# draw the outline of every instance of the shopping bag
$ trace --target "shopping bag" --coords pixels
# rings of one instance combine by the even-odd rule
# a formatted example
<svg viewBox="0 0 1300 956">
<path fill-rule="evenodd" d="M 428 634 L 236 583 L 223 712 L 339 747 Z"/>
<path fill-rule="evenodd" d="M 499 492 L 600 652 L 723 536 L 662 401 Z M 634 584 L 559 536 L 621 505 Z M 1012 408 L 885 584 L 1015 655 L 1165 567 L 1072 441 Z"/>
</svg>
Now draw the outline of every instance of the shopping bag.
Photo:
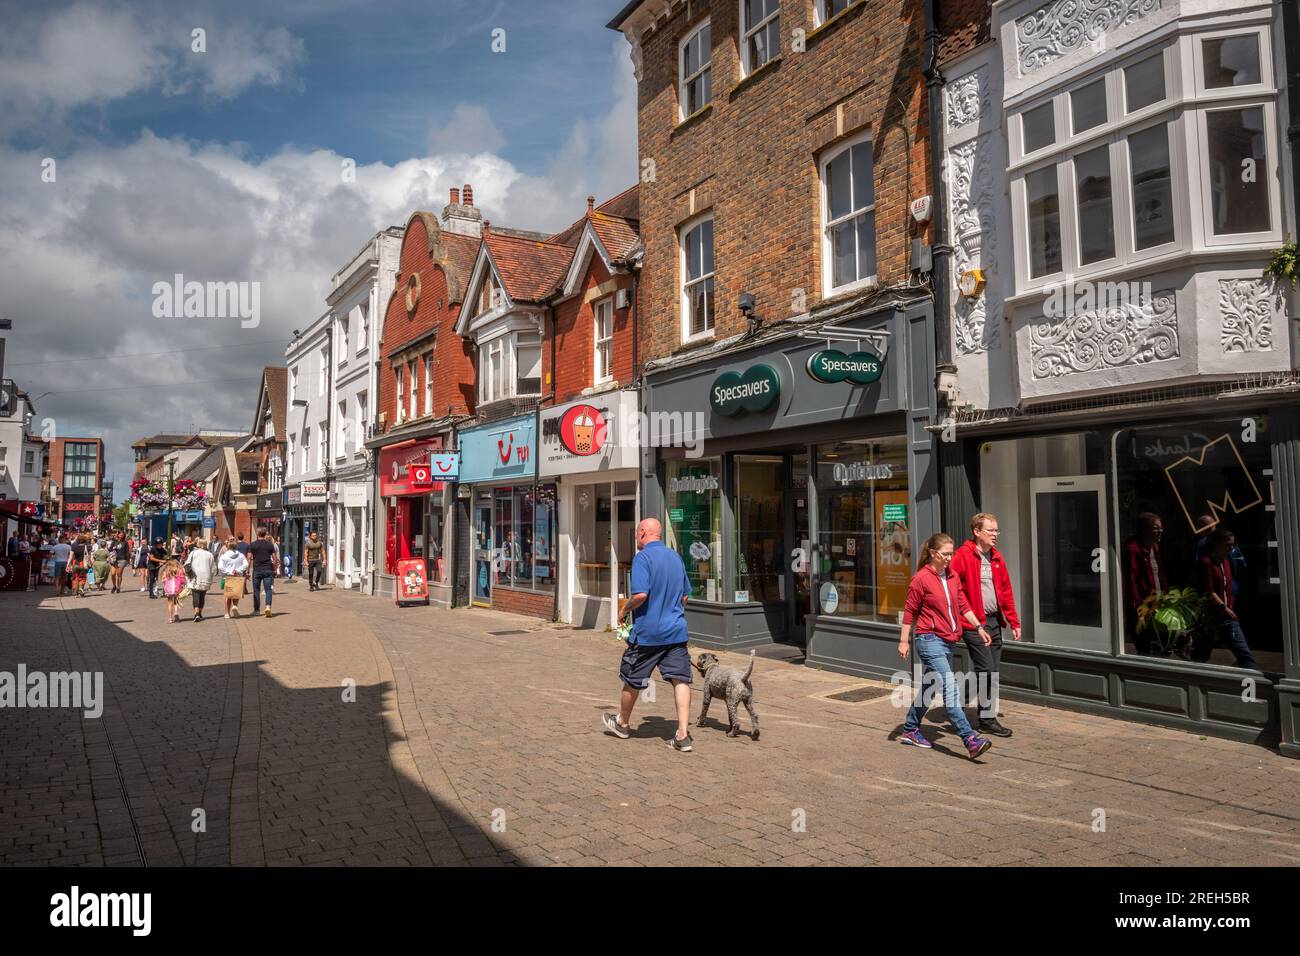
<svg viewBox="0 0 1300 956">
<path fill-rule="evenodd" d="M 86 573 L 87 579 L 87 584 L 91 586 L 95 586 L 96 582 L 95 574 L 93 568 L 88 568 Z"/>
<path fill-rule="evenodd" d="M 187 584 L 178 594 L 178 599 L 183 601 L 189 598 L 192 592 L 192 588 Z"/>
<path fill-rule="evenodd" d="M 241 600 L 245 593 L 245 580 L 241 577 L 227 577 L 223 589 L 223 593 L 225 598 L 233 600 L 237 602 Z"/>
</svg>

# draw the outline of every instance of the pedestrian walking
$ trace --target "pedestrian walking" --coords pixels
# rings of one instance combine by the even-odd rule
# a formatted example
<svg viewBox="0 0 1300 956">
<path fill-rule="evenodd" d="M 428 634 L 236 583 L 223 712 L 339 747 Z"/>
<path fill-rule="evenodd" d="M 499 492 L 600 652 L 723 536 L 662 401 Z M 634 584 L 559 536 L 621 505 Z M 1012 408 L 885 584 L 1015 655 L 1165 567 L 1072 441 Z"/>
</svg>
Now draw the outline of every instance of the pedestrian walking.
<svg viewBox="0 0 1300 956">
<path fill-rule="evenodd" d="M 1194 582 L 1197 589 L 1208 596 L 1210 623 L 1215 633 L 1209 640 L 1201 639 L 1195 643 L 1190 659 L 1199 662 L 1208 661 L 1217 642 L 1232 651 L 1237 667 L 1260 671 L 1247 641 L 1236 612 L 1235 583 L 1231 553 L 1236 546 L 1235 535 L 1230 530 L 1220 527 L 1212 532 L 1206 553 L 1201 557 L 1194 573 Z"/>
<path fill-rule="evenodd" d="M 98 545 L 92 553 L 91 562 L 95 578 L 95 586 L 97 590 L 103 592 L 108 584 L 110 573 L 110 552 L 105 541 L 101 540 Z"/>
<path fill-rule="evenodd" d="M 965 620 L 987 645 L 991 639 L 970 608 L 960 582 L 949 567 L 955 550 L 953 539 L 940 531 L 925 541 L 923 552 L 926 557 L 910 582 L 905 603 L 898 652 L 903 661 L 909 660 L 912 629 L 916 630 L 916 652 L 923 665 L 923 678 L 917 682 L 915 701 L 908 713 L 899 742 L 927 749 L 933 748 L 931 742 L 920 733 L 920 722 L 926 711 L 924 675 L 935 674 L 941 682 L 944 705 L 950 720 L 965 744 L 969 756 L 974 759 L 988 750 L 992 744 L 972 730 L 963 711 L 951 663 L 952 649 L 961 637 L 958 620 Z"/>
<path fill-rule="evenodd" d="M 1009 628 L 1013 641 L 1020 641 L 1022 632 L 1020 619 L 1016 610 L 1009 572 L 1001 553 L 995 547 L 1000 535 L 998 519 L 993 514 L 980 512 L 970 519 L 972 537 L 956 550 L 950 567 L 960 580 L 965 594 L 977 619 L 983 624 L 991 640 L 987 645 L 975 630 L 964 629 L 962 637 L 977 677 L 979 731 L 1001 737 L 1011 737 L 1013 732 L 998 721 L 1000 666 L 1004 630 Z"/>
<path fill-rule="evenodd" d="M 304 546 L 304 552 L 308 562 L 309 591 L 317 591 L 320 584 L 325 546 L 324 542 L 320 540 L 317 531 L 312 531 L 309 535 L 308 539 Z"/>
<path fill-rule="evenodd" d="M 236 548 L 236 539 L 232 537 L 227 539 L 226 546 L 222 551 L 217 565 L 221 576 L 221 586 L 225 603 L 225 618 L 239 617 L 238 605 L 244 594 L 248 564 L 247 558 Z"/>
<path fill-rule="evenodd" d="M 254 614 L 261 612 L 262 587 L 265 587 L 265 616 L 269 619 L 272 615 L 273 581 L 278 572 L 278 555 L 275 545 L 270 539 L 267 529 L 259 529 L 257 539 L 249 546 L 249 557 L 252 569 L 252 579 Z"/>
<path fill-rule="evenodd" d="M 167 619 L 169 624 L 179 620 L 179 605 L 181 592 L 185 587 L 187 580 L 183 566 L 178 560 L 169 557 L 160 565 L 158 574 L 159 582 L 166 600 Z"/>
<path fill-rule="evenodd" d="M 1164 528 L 1161 517 L 1151 512 L 1138 513 L 1136 534 L 1124 543 L 1122 555 L 1123 591 L 1126 608 L 1125 623 L 1126 639 L 1133 642 L 1136 652 L 1144 655 L 1167 656 L 1168 650 L 1153 642 L 1154 630 L 1149 629 L 1142 633 L 1137 633 L 1138 609 L 1153 592 L 1158 597 L 1169 590 L 1161 546 Z"/>
<path fill-rule="evenodd" d="M 125 569 L 130 562 L 131 554 L 131 548 L 125 532 L 119 532 L 110 548 L 110 557 L 111 593 L 121 593 L 122 580 Z"/>
<path fill-rule="evenodd" d="M 70 582 L 74 595 L 78 597 L 84 597 L 88 569 L 87 565 L 91 552 L 88 546 L 88 535 L 82 534 L 75 534 L 71 543 L 72 555 L 68 567 Z"/>
<path fill-rule="evenodd" d="M 211 587 L 216 567 L 216 560 L 206 546 L 206 542 L 201 542 L 188 553 L 184 566 L 189 574 L 195 622 L 201 622 L 207 594 Z"/>
<path fill-rule="evenodd" d="M 7 542 L 7 556 L 11 559 L 16 559 L 19 555 L 19 536 L 17 531 L 13 531 Z"/>
<path fill-rule="evenodd" d="M 147 581 L 148 595 L 150 599 L 156 599 L 157 595 L 158 580 L 161 567 L 168 559 L 166 542 L 160 537 L 155 539 L 155 543 L 148 553 L 147 558 L 148 577 Z"/>
<path fill-rule="evenodd" d="M 691 752 L 693 742 L 688 730 L 690 704 L 691 662 L 687 648 L 688 634 L 684 611 L 692 589 L 680 556 L 662 543 L 662 525 L 656 518 L 645 518 L 636 528 L 637 553 L 632 562 L 631 594 L 617 619 L 620 625 L 630 618 L 633 626 L 620 665 L 620 678 L 623 684 L 617 716 L 606 713 L 603 718 L 605 727 L 618 738 L 627 739 L 631 734 L 629 722 L 638 694 L 648 686 L 654 669 L 658 668 L 661 677 L 672 685 L 678 722 L 676 734 L 667 744 L 680 752 Z"/>
<path fill-rule="evenodd" d="M 249 543 L 245 541 L 245 536 L 243 532 L 239 532 L 236 536 L 236 542 L 234 546 L 242 554 L 247 558 L 249 553 L 250 545 Z"/>
<path fill-rule="evenodd" d="M 52 548 L 53 558 L 53 579 L 58 589 L 57 596 L 61 598 L 64 594 L 67 585 L 69 581 L 68 572 L 68 566 L 72 559 L 72 547 L 61 535 Z"/>
<path fill-rule="evenodd" d="M 148 590 L 149 568 L 149 549 L 145 540 L 141 538 L 134 542 L 132 555 L 133 559 L 133 567 L 136 572 L 136 579 L 141 585 L 139 592 L 144 593 Z"/>
</svg>

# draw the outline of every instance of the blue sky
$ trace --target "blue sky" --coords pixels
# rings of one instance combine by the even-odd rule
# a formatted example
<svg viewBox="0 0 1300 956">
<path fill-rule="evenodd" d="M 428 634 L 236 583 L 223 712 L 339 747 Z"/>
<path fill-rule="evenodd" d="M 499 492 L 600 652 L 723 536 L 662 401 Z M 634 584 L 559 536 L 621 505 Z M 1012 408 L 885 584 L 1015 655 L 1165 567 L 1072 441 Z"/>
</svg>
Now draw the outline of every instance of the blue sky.
<svg viewBox="0 0 1300 956">
<path fill-rule="evenodd" d="M 472 183 L 485 216 L 502 225 L 555 231 L 582 215 L 589 192 L 605 199 L 634 183 L 636 170 L 635 85 L 625 39 L 605 27 L 621 0 L 457 0 L 224 2 L 80 0 L 34 4 L 0 1 L 0 313 L 12 319 L 6 374 L 34 395 L 49 391 L 37 414 L 54 418 L 61 434 L 103 434 L 118 481 L 130 474 L 129 442 L 147 433 L 248 425 L 256 379 L 264 364 L 283 364 L 283 340 L 324 311 L 329 278 L 371 234 L 420 208 L 441 211 L 450 186 Z M 219 328 L 208 322 L 161 326 L 148 309 L 153 283 L 177 272 L 202 280 L 261 282 L 263 319 L 257 329 Z M 178 353 L 164 362 L 112 358 L 158 351 L 160 339 Z M 184 388 L 184 382 L 226 378 L 239 386 Z M 356 182 L 340 183 L 340 164 L 355 161 Z M 206 51 L 191 50 L 194 28 L 205 30 Z M 504 30 L 505 52 L 493 52 L 494 30 Z"/>
</svg>

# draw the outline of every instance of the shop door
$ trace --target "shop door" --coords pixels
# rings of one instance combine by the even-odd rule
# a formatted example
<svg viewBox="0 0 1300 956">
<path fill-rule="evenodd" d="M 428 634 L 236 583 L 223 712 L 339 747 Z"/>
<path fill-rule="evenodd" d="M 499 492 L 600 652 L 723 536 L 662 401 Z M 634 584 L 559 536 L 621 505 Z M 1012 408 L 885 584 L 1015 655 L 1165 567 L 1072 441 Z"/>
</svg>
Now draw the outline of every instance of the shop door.
<svg viewBox="0 0 1300 956">
<path fill-rule="evenodd" d="M 786 539 L 790 542 L 787 593 L 790 597 L 791 627 L 787 630 L 791 640 L 800 644 L 806 644 L 806 618 L 811 612 L 811 597 L 810 574 L 812 547 L 809 525 L 808 498 L 808 454 L 791 455 L 789 463 L 788 514 L 792 523 Z"/>
<path fill-rule="evenodd" d="M 611 560 L 615 583 L 615 601 L 611 616 L 616 616 L 624 600 L 630 595 L 631 567 L 636 551 L 637 504 L 635 493 L 627 495 L 617 493 L 613 499 L 611 511 L 612 523 L 610 537 L 612 548 Z M 634 483 L 617 483 L 621 485 Z"/>
<path fill-rule="evenodd" d="M 1030 483 L 1034 585 L 1034 642 L 1101 651 L 1110 651 L 1110 607 L 1106 591 L 1108 542 L 1105 517 L 1105 494 L 1104 475 L 1031 479 Z"/>
<path fill-rule="evenodd" d="M 489 495 L 476 499 L 474 509 L 473 576 L 472 587 L 472 603 L 483 606 L 490 606 L 492 581 L 494 571 L 492 499 Z"/>
</svg>

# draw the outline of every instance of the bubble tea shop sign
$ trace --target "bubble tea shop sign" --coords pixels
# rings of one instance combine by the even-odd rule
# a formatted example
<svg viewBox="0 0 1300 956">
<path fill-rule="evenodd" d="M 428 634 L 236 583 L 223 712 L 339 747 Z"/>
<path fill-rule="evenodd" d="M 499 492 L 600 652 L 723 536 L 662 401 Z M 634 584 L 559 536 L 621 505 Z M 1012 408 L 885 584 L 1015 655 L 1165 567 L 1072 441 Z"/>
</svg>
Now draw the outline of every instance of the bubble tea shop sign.
<svg viewBox="0 0 1300 956">
<path fill-rule="evenodd" d="M 754 365 L 742 373 L 726 372 L 716 377 L 710 389 L 710 406 L 720 415 L 729 417 L 739 415 L 742 411 L 761 412 L 769 408 L 779 397 L 780 381 L 777 371 L 766 365 Z"/>
</svg>

